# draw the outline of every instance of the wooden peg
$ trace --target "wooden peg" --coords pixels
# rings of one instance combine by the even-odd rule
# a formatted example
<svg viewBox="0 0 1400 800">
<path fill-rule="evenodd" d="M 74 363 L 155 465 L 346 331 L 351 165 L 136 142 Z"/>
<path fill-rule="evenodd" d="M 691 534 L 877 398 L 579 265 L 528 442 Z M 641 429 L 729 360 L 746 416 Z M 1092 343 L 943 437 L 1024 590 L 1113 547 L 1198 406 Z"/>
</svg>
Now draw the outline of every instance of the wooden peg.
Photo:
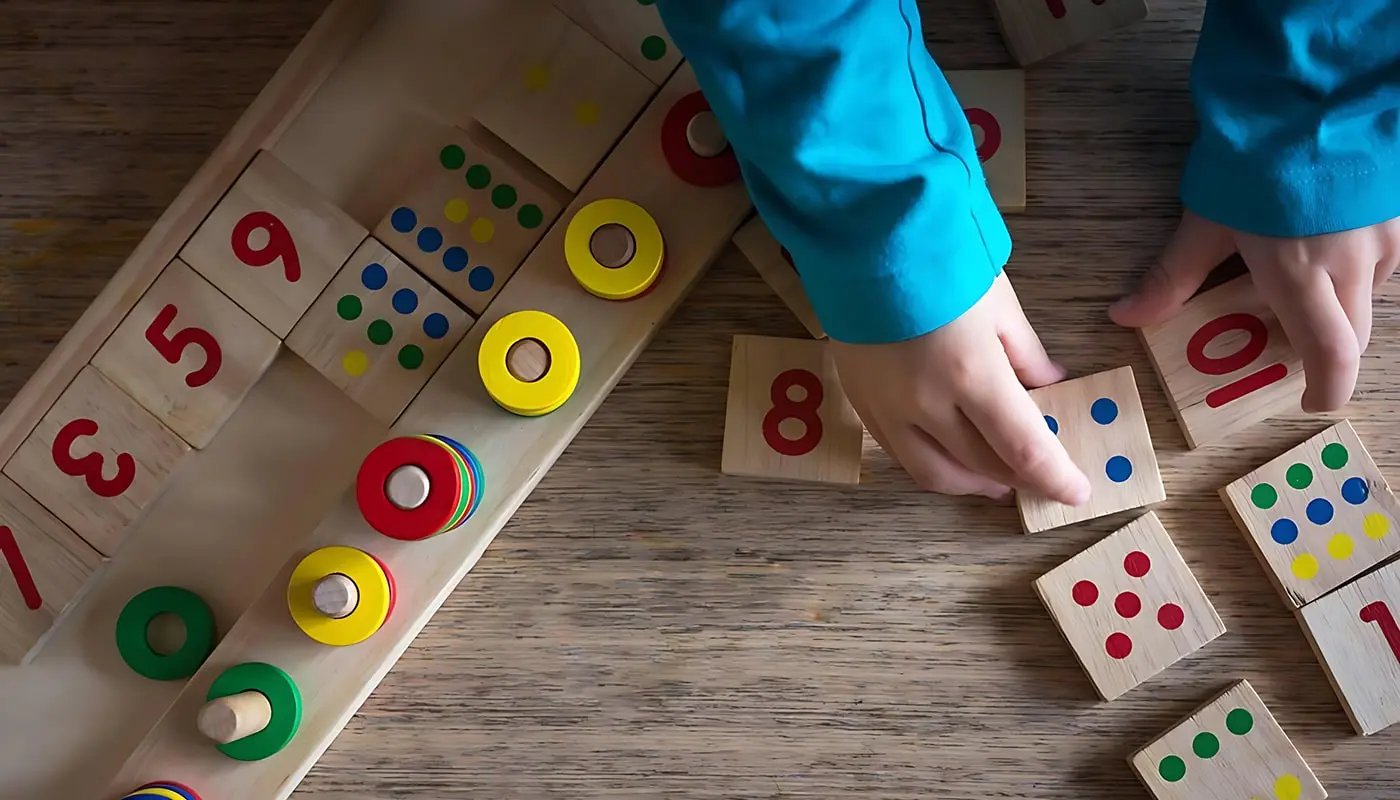
<svg viewBox="0 0 1400 800">
<path fill-rule="evenodd" d="M 686 130 L 687 141 L 691 148 L 697 155 L 708 158 L 719 156 L 729 148 L 729 142 L 712 111 L 702 111 L 694 116 L 687 125 Z"/>
<path fill-rule="evenodd" d="M 315 608 L 323 614 L 334 619 L 342 619 L 353 613 L 358 605 L 359 593 L 357 584 L 349 577 L 339 572 L 323 577 L 314 587 L 312 597 Z"/>
<path fill-rule="evenodd" d="M 539 340 L 527 338 L 515 343 L 507 353 L 507 368 L 514 377 L 530 384 L 539 380 L 548 372 L 550 364 L 550 353 Z"/>
<path fill-rule="evenodd" d="M 390 474 L 385 486 L 386 497 L 399 509 L 410 510 L 420 507 L 426 500 L 431 490 L 431 482 L 426 472 L 420 467 L 411 464 L 399 467 Z"/>
<path fill-rule="evenodd" d="M 272 718 L 272 708 L 268 698 L 258 691 L 245 691 L 240 693 L 215 699 L 205 704 L 197 718 L 197 729 L 206 737 L 221 744 L 227 744 L 250 736 L 266 728 Z"/>
<path fill-rule="evenodd" d="M 605 267 L 616 269 L 628 264 L 636 253 L 636 239 L 625 226 L 615 223 L 607 223 L 598 228 L 590 238 L 589 248 L 595 260 Z"/>
</svg>

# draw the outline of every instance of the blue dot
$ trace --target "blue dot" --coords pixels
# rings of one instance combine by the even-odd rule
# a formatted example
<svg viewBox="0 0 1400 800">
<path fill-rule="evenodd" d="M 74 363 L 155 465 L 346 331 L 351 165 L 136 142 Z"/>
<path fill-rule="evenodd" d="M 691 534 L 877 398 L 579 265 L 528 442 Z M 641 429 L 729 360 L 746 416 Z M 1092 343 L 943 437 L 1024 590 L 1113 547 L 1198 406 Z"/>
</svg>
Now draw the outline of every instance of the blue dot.
<svg viewBox="0 0 1400 800">
<path fill-rule="evenodd" d="M 1112 399 L 1106 398 L 1099 398 L 1091 405 L 1091 415 L 1094 421 L 1102 425 L 1107 425 L 1113 422 L 1118 416 L 1118 407 Z"/>
<path fill-rule="evenodd" d="M 376 262 L 368 265 L 362 270 L 361 277 L 362 284 L 368 289 L 372 291 L 376 291 L 384 287 L 387 282 L 387 271 L 382 265 Z"/>
<path fill-rule="evenodd" d="M 1053 434 L 1058 435 L 1059 427 L 1057 420 L 1053 417 L 1049 415 L 1045 415 L 1044 418 L 1049 428 Z"/>
<path fill-rule="evenodd" d="M 414 291 L 408 288 L 401 288 L 394 295 L 392 299 L 392 307 L 398 312 L 405 315 L 413 313 L 416 309 L 418 305 L 418 296 Z"/>
<path fill-rule="evenodd" d="M 446 317 L 440 313 L 435 312 L 428 315 L 423 322 L 423 329 L 426 335 L 432 339 L 441 339 L 448 333 L 449 327 L 449 323 Z"/>
<path fill-rule="evenodd" d="M 425 252 L 431 253 L 439 249 L 443 243 L 443 238 L 441 233 L 435 227 L 424 227 L 419 233 L 417 239 L 418 246 Z"/>
<path fill-rule="evenodd" d="M 1342 496 L 1349 503 L 1353 505 L 1359 505 L 1363 503 L 1367 500 L 1369 493 L 1369 487 L 1365 480 L 1359 477 L 1351 477 L 1344 482 L 1342 486 Z"/>
<path fill-rule="evenodd" d="M 494 274 L 490 268 L 485 266 L 478 266 L 470 271 L 468 278 L 469 285 L 474 291 L 483 292 L 489 290 L 494 284 Z"/>
<path fill-rule="evenodd" d="M 1317 525 L 1323 525 L 1329 522 L 1333 517 L 1333 508 L 1330 502 L 1323 498 L 1318 498 L 1309 502 L 1306 509 L 1306 513 L 1309 520 Z"/>
<path fill-rule="evenodd" d="M 1297 539 L 1299 532 L 1298 526 L 1291 519 L 1285 518 L 1281 518 L 1273 523 L 1271 527 L 1271 536 L 1275 542 L 1281 545 L 1289 545 Z"/>
<path fill-rule="evenodd" d="M 1129 459 L 1120 455 L 1111 457 L 1107 462 L 1105 470 L 1108 478 L 1116 483 L 1121 483 L 1127 480 L 1132 474 L 1132 465 Z"/>
<path fill-rule="evenodd" d="M 406 207 L 400 207 L 392 212 L 390 220 L 392 228 L 399 233 L 406 234 L 412 231 L 417 225 L 417 221 L 416 214 L 410 209 Z"/>
<path fill-rule="evenodd" d="M 444 267 L 450 272 L 455 273 L 463 271 L 468 266 L 468 254 L 466 250 L 459 246 L 454 246 L 447 249 L 444 253 L 442 258 Z"/>
</svg>

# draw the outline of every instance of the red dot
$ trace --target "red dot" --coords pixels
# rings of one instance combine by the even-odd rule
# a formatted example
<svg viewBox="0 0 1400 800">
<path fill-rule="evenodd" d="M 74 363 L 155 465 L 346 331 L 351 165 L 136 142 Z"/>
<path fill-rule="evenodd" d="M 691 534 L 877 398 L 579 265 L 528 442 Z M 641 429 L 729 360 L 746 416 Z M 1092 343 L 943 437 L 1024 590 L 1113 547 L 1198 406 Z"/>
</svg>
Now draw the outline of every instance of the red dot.
<svg viewBox="0 0 1400 800">
<path fill-rule="evenodd" d="M 1140 551 L 1134 551 L 1126 556 L 1124 560 L 1124 569 L 1131 577 L 1140 578 L 1144 576 L 1149 572 L 1151 564 L 1149 557 L 1144 553 Z"/>
<path fill-rule="evenodd" d="M 1115 659 L 1124 659 L 1132 652 L 1132 640 L 1127 635 L 1120 632 L 1116 632 L 1107 637 L 1105 649 L 1108 655 Z"/>
<path fill-rule="evenodd" d="M 1093 605 L 1098 598 L 1099 594 L 1098 590 L 1095 584 L 1088 580 L 1080 580 L 1072 587 L 1072 595 L 1075 602 L 1082 606 L 1087 607 Z"/>
<path fill-rule="evenodd" d="M 1130 619 L 1136 617 L 1141 610 L 1142 602 L 1134 592 L 1126 591 L 1121 593 L 1116 597 L 1114 606 L 1119 615 L 1126 619 Z"/>
<path fill-rule="evenodd" d="M 1173 603 L 1167 603 L 1160 608 L 1157 615 L 1159 624 L 1165 629 L 1170 630 L 1175 630 L 1181 626 L 1184 622 L 1184 612 L 1181 607 Z"/>
</svg>

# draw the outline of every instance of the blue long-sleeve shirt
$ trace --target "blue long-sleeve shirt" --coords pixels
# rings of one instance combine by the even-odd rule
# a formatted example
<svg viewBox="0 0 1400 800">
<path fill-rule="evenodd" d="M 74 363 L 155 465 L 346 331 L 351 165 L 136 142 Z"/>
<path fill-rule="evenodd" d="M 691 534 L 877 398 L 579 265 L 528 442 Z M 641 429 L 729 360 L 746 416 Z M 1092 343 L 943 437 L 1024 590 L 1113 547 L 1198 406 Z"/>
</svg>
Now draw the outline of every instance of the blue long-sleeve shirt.
<svg viewBox="0 0 1400 800">
<path fill-rule="evenodd" d="M 666 28 L 687 59 L 736 153 L 756 208 L 774 234 L 790 250 L 814 307 L 830 337 L 853 343 L 891 342 L 919 336 L 954 320 L 980 299 L 1011 256 L 1011 238 L 986 186 L 967 118 L 923 42 L 920 15 L 913 0 L 657 0 Z M 1209 0 L 1191 71 L 1199 129 L 1180 183 L 1184 205 L 1203 216 L 1238 230 L 1273 236 L 1303 236 L 1361 227 L 1400 216 L 1400 4 L 1391 0 Z"/>
</svg>

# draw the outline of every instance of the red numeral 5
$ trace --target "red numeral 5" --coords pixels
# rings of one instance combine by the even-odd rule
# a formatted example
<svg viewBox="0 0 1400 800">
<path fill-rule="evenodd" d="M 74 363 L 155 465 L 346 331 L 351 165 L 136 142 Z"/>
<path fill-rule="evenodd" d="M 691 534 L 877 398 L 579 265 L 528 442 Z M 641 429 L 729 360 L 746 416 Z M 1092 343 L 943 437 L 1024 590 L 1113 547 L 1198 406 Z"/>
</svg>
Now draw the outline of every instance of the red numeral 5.
<svg viewBox="0 0 1400 800">
<path fill-rule="evenodd" d="M 0 553 L 7 563 L 27 607 L 31 610 L 39 610 L 42 605 L 42 599 L 28 566 L 20 550 L 12 530 L 6 526 L 0 526 Z"/>
<path fill-rule="evenodd" d="M 263 267 L 280 258 L 282 262 L 286 281 L 296 283 L 300 277 L 299 255 L 290 232 L 278 217 L 267 211 L 256 211 L 245 215 L 234 227 L 231 236 L 231 244 L 234 254 L 244 263 L 252 267 Z M 260 229 L 266 231 L 269 241 L 260 249 L 251 248 L 250 238 L 253 231 Z"/>
<path fill-rule="evenodd" d="M 136 464 L 131 454 L 121 453 L 116 456 L 117 472 L 112 479 L 102 477 L 104 458 L 98 453 L 91 453 L 76 459 L 71 453 L 72 446 L 78 437 L 95 435 L 100 428 L 94 420 L 81 417 L 66 424 L 55 438 L 52 449 L 52 455 L 55 465 L 65 474 L 76 477 L 85 477 L 87 486 L 98 496 L 109 498 L 119 495 L 131 486 L 136 474 Z"/>
<path fill-rule="evenodd" d="M 208 331 L 197 327 L 186 328 L 177 332 L 172 336 L 168 335 L 168 329 L 178 313 L 177 306 L 168 303 L 158 314 L 146 331 L 146 339 L 168 363 L 175 364 L 179 362 L 185 350 L 192 344 L 204 350 L 205 360 L 202 367 L 186 376 L 186 384 L 193 388 L 209 383 L 218 373 L 222 362 L 221 346 Z"/>
</svg>

